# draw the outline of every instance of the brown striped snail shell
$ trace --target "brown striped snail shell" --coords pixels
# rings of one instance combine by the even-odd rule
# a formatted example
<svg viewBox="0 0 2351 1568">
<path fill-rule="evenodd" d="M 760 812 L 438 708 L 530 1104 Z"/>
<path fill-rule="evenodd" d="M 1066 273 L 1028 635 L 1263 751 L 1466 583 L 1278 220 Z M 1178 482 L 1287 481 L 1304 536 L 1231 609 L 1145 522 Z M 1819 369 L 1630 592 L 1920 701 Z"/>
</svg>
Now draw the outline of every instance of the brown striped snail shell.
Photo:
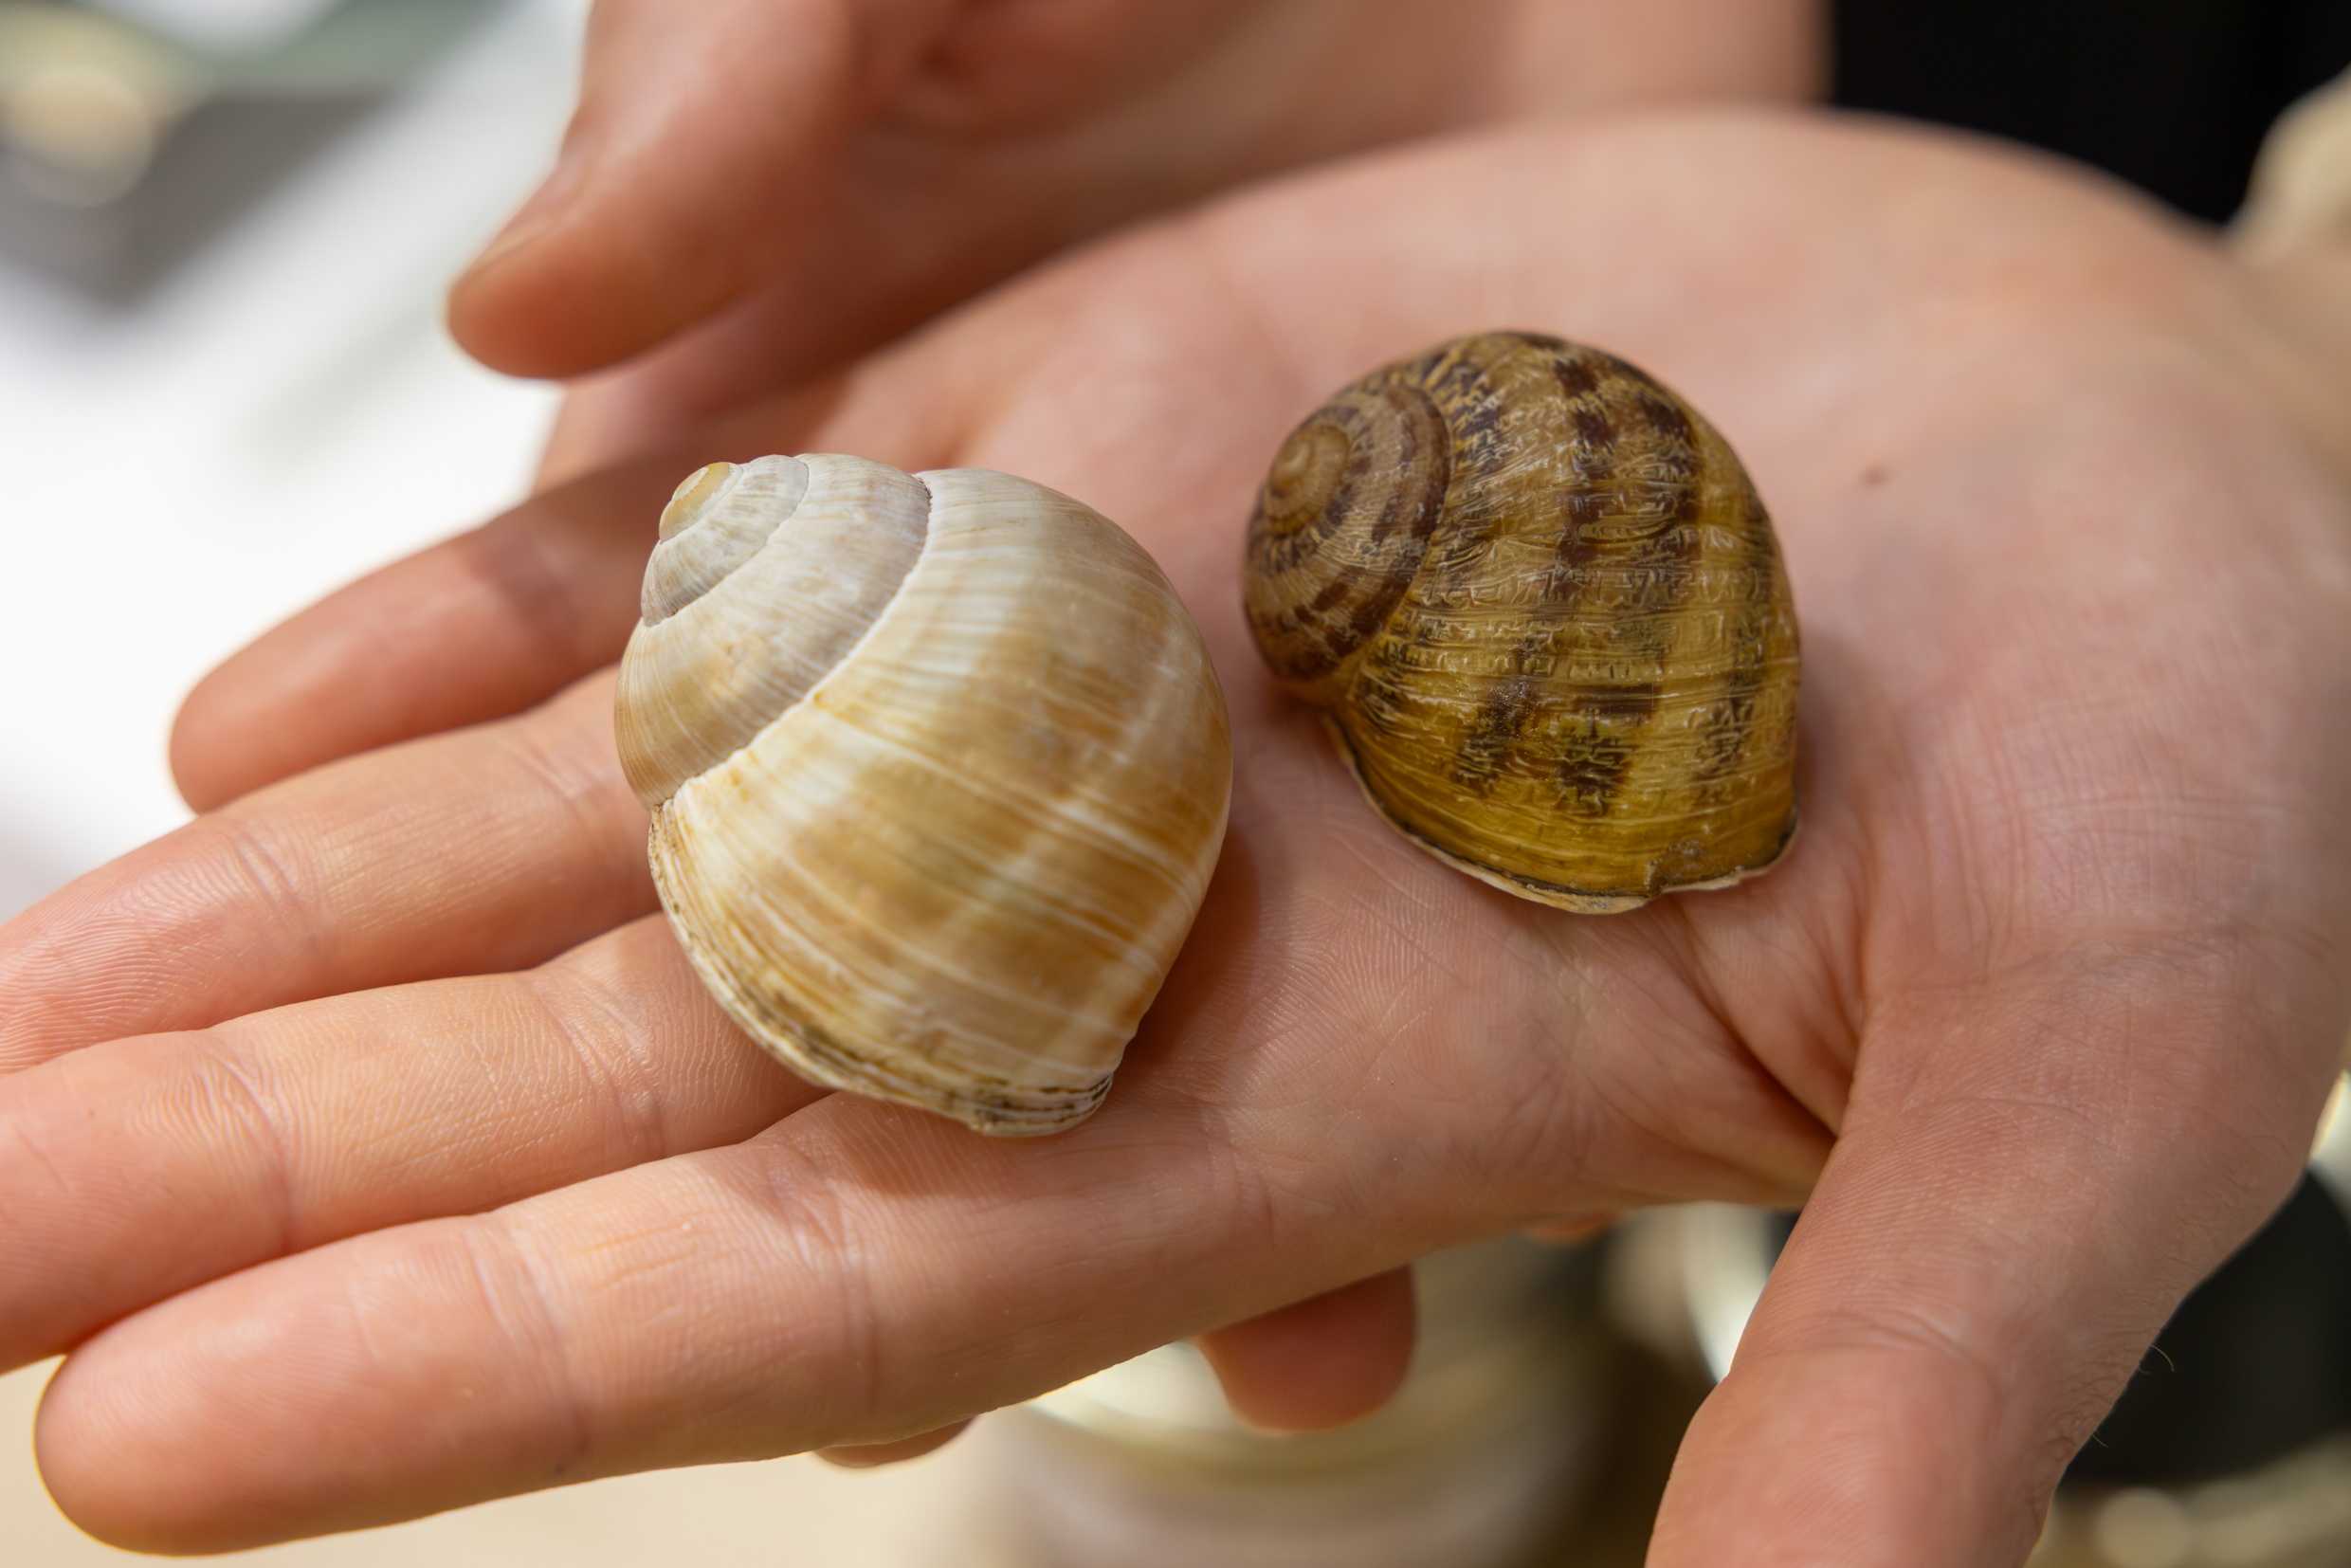
<svg viewBox="0 0 2351 1568">
<path fill-rule="evenodd" d="M 1340 392 L 1289 435 L 1261 490 L 1246 542 L 1245 609 L 1260 650 L 1285 689 L 1317 706 L 1367 799 L 1389 822 L 1438 859 L 1509 893 L 1581 913 L 1630 910 L 1665 892 L 1725 886 L 1771 867 L 1794 836 L 1797 629 L 1785 573 L 1767 513 L 1729 446 L 1695 410 L 1641 371 L 1602 352 L 1534 334 L 1494 333 L 1461 339 L 1375 372 Z"/>
<path fill-rule="evenodd" d="M 626 775 L 653 814 L 649 859 L 672 928 L 709 990 L 740 1026 L 806 1078 L 934 1111 L 996 1136 L 1049 1133 L 1089 1115 L 1189 930 L 1215 863 L 1225 826 L 1230 768 L 1226 705 L 1196 629 L 1149 554 L 1096 512 L 1029 481 L 978 469 L 907 473 L 852 457 L 818 454 L 709 465 L 686 479 L 665 509 L 616 696 L 616 735 Z"/>
</svg>

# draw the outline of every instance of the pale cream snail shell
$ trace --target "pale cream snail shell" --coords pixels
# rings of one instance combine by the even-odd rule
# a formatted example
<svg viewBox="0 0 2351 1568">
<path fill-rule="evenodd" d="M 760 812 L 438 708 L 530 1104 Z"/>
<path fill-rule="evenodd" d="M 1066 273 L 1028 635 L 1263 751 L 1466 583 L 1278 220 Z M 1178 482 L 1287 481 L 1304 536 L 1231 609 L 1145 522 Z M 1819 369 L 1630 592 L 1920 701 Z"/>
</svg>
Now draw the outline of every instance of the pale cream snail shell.
<svg viewBox="0 0 2351 1568">
<path fill-rule="evenodd" d="M 1289 435 L 1261 490 L 1245 548 L 1245 609 L 1261 652 L 1285 689 L 1322 709 L 1339 750 L 1372 805 L 1435 858 L 1514 895 L 1581 913 L 1618 913 L 1668 892 L 1722 887 L 1769 869 L 1788 848 L 1797 823 L 1794 768 L 1799 641 L 1789 584 L 1767 512 L 1730 447 L 1693 409 L 1643 372 L 1605 353 L 1540 335 L 1501 332 L 1463 338 L 1374 372 L 1338 393 Z"/>
<path fill-rule="evenodd" d="M 664 905 L 691 962 L 735 1021 L 803 1075 L 826 1085 L 941 1112 L 990 1135 L 1047 1134 L 1090 1114 L 1192 925 L 1218 855 L 1230 796 L 1230 755 L 1226 703 L 1196 629 L 1148 553 L 1094 511 L 1030 481 L 978 469 L 908 473 L 853 457 L 814 454 L 705 466 L 682 483 L 665 511 L 620 679 L 615 727 L 626 775 L 653 813 L 649 854 Z"/>
</svg>

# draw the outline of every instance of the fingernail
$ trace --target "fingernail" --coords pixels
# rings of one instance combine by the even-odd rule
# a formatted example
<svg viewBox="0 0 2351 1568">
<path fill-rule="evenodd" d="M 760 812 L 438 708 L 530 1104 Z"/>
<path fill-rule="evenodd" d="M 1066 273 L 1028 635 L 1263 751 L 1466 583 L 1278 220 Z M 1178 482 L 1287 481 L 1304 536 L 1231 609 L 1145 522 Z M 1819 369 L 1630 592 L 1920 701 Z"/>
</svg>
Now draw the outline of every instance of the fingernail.
<svg viewBox="0 0 2351 1568">
<path fill-rule="evenodd" d="M 584 183 L 590 159 L 583 138 L 568 137 L 555 168 L 465 270 L 476 274 L 511 253 L 533 243 L 557 224 Z"/>
</svg>

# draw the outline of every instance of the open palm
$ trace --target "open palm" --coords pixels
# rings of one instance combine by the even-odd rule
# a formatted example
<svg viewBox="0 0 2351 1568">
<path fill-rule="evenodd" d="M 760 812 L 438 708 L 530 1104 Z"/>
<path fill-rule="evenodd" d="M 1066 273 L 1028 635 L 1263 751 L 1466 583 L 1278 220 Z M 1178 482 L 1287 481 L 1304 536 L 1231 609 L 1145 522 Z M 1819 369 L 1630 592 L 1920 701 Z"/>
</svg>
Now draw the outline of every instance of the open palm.
<svg viewBox="0 0 2351 1568">
<path fill-rule="evenodd" d="M 2047 1492 L 2176 1300 L 2287 1191 L 2342 1039 L 2351 886 L 2351 493 L 2328 459 L 2351 416 L 2254 310 L 2218 252 L 2082 178 L 1923 135 L 1727 114 L 1465 140 L 1278 185 L 1085 251 L 989 297 L 838 380 L 749 412 L 696 447 L 582 483 L 332 599 L 231 664 L 191 702 L 176 755 L 192 795 L 218 799 L 329 757 L 413 737 L 259 790 L 64 892 L 0 932 L 0 1199 L 16 1264 L 0 1282 L 0 1358 L 79 1347 L 45 1403 L 39 1443 L 59 1501 L 99 1533 L 142 1545 L 224 1546 L 369 1522 L 598 1473 L 905 1436 L 1474 1236 L 1690 1195 L 1809 1205 L 1733 1371 L 1693 1427 L 1659 1526 L 1656 1563 L 2021 1559 Z M 798 1084 L 730 1030 L 649 911 L 637 813 L 610 752 L 609 677 L 661 494 L 703 457 L 811 448 L 1022 471 L 1115 516 L 1157 554 L 1202 623 L 1235 710 L 1233 827 L 1211 898 L 1103 1111 L 1067 1135 L 1018 1145 Z M 1291 423 L 1361 369 L 1463 330 L 1555 331 L 1623 353 L 1688 394 L 1742 451 L 1777 516 L 1805 635 L 1801 839 L 1771 877 L 1603 919 L 1522 904 L 1437 866 L 1378 824 L 1305 716 L 1260 673 L 1237 607 L 1238 537 L 1259 472 Z"/>
</svg>

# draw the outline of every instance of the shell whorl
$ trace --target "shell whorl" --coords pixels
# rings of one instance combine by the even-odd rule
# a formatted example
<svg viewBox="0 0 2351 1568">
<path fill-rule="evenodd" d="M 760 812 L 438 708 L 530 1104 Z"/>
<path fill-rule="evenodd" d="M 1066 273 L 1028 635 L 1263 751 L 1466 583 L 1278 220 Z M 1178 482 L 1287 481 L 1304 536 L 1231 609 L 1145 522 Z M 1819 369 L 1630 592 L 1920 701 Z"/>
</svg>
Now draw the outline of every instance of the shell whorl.
<svg viewBox="0 0 2351 1568">
<path fill-rule="evenodd" d="M 1366 796 L 1391 823 L 1447 863 L 1524 898 L 1595 914 L 1633 907 L 1667 890 L 1724 885 L 1770 866 L 1788 844 L 1795 822 L 1793 768 L 1797 652 L 1795 616 L 1769 517 L 1729 447 L 1695 411 L 1638 369 L 1601 352 L 1530 334 L 1494 333 L 1460 340 L 1367 375 L 1297 428 L 1276 459 L 1248 532 L 1244 605 L 1263 656 L 1285 688 L 1321 708 Z"/>
<path fill-rule="evenodd" d="M 1279 679 L 1294 693 L 1325 707 L 1333 703 L 1356 655 L 1387 621 L 1417 573 L 1438 521 L 1450 479 L 1451 452 L 1443 415 L 1423 389 L 1399 374 L 1376 374 L 1336 397 L 1290 435 L 1267 477 L 1248 540 L 1249 569 L 1245 574 L 1245 608 L 1261 649 Z"/>
<path fill-rule="evenodd" d="M 660 520 L 656 546 L 649 560 L 641 597 L 641 621 L 655 626 L 703 595 L 762 547 L 779 523 L 793 513 L 806 494 L 810 475 L 806 465 L 788 457 L 767 457 L 747 465 L 713 464 L 696 471 L 677 487 Z"/>
<path fill-rule="evenodd" d="M 706 469 L 681 486 L 668 544 L 722 522 L 706 557 L 726 563 L 707 587 L 640 628 L 624 661 L 618 728 L 626 771 L 654 811 L 649 846 L 656 884 L 687 957 L 734 1019 L 804 1075 L 831 1085 L 936 1110 L 994 1134 L 1049 1133 L 1089 1114 L 1188 932 L 1217 858 L 1230 780 L 1224 702 L 1197 631 L 1150 556 L 1097 513 L 1028 481 L 975 469 L 908 475 L 854 458 L 811 455 L 796 506 L 746 552 L 737 540 L 759 529 L 726 513 L 745 486 Z M 738 677 L 738 665 L 781 657 L 787 676 Z M 720 725 L 720 736 L 678 738 L 688 713 Z M 671 602 L 668 575 L 658 596 L 648 571 L 647 612 Z M 691 687 L 714 679 L 722 701 Z M 681 758 L 718 754 L 689 773 Z"/>
<path fill-rule="evenodd" d="M 616 721 L 625 774 L 648 809 L 669 798 L 680 785 L 738 750 L 830 671 L 881 614 L 923 547 L 931 497 L 919 481 L 892 467 L 850 457 L 815 453 L 805 460 L 772 456 L 743 465 L 712 464 L 683 482 L 665 512 L 642 597 L 643 619 L 622 665 Z"/>
</svg>

